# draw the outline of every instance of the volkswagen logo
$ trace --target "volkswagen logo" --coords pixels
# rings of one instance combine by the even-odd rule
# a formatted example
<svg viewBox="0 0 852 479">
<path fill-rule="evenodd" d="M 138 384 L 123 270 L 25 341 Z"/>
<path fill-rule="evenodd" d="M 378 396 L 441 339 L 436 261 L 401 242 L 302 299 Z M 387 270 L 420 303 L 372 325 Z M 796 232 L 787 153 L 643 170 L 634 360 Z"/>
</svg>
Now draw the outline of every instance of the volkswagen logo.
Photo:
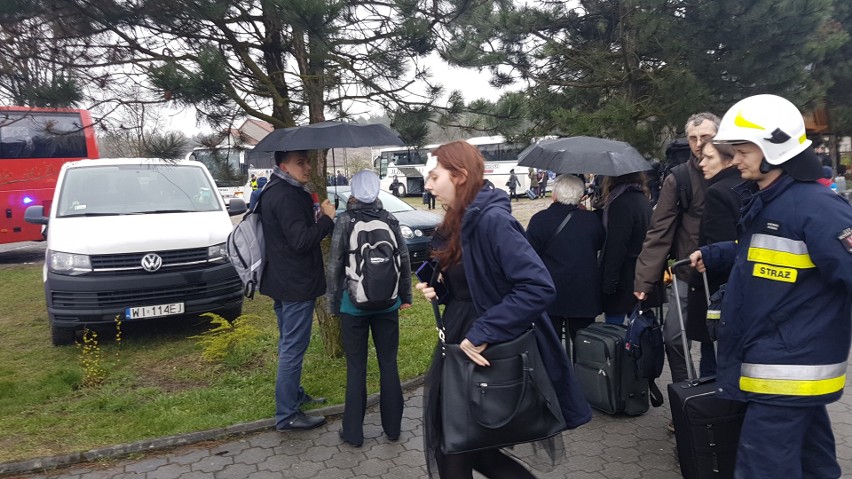
<svg viewBox="0 0 852 479">
<path fill-rule="evenodd" d="M 144 255 L 141 261 L 141 265 L 144 270 L 150 272 L 155 272 L 161 268 L 162 264 L 162 259 L 159 255 L 152 253 Z"/>
</svg>

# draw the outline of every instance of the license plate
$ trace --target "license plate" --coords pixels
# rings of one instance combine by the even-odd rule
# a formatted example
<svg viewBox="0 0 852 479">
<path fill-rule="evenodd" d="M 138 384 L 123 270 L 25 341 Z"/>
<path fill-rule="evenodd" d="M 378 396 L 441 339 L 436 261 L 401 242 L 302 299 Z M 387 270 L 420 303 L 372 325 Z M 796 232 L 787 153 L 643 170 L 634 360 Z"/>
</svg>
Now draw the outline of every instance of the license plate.
<svg viewBox="0 0 852 479">
<path fill-rule="evenodd" d="M 127 308 L 125 312 L 125 319 L 129 320 L 147 318 L 184 314 L 184 303 L 172 303 L 170 304 L 166 304 L 150 306 Z"/>
</svg>

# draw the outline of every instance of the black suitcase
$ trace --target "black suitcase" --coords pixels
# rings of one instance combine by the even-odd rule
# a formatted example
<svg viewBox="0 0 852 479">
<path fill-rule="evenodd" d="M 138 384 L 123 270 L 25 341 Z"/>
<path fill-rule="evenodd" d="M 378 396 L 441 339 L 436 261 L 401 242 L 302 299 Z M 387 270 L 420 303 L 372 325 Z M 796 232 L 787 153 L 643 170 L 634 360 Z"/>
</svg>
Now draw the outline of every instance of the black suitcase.
<svg viewBox="0 0 852 479">
<path fill-rule="evenodd" d="M 622 413 L 633 416 L 644 414 L 649 408 L 648 379 L 637 378 L 632 359 L 627 356 L 624 348 L 625 326 L 602 323 L 595 323 L 578 331 L 574 344 L 575 374 L 584 391 L 586 397 L 592 407 L 608 414 Z"/>
<path fill-rule="evenodd" d="M 672 413 L 678 455 L 682 476 L 686 479 L 700 479 L 711 478 L 716 479 L 733 478 L 739 438 L 746 407 L 746 403 L 717 398 L 715 377 L 697 378 L 690 361 L 687 361 L 688 380 L 668 385 L 668 395 Z M 672 282 L 675 292 L 676 303 L 673 307 L 677 309 L 686 357 L 690 356 L 675 278 Z M 688 263 L 688 259 L 673 264 L 672 270 L 677 265 Z"/>
</svg>

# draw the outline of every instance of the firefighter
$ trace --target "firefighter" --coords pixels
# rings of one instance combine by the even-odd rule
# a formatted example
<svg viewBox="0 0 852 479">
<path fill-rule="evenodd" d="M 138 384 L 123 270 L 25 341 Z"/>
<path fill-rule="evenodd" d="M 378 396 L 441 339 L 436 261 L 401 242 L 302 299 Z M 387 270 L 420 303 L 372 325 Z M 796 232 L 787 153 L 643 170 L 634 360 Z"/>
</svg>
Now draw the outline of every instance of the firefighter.
<svg viewBox="0 0 852 479">
<path fill-rule="evenodd" d="M 816 182 L 823 170 L 806 134 L 802 114 L 789 100 L 773 95 L 756 95 L 737 102 L 724 116 L 713 142 L 733 145 L 735 152 L 733 162 L 746 182 L 735 188 L 745 198 L 737 242 L 722 242 L 703 247 L 691 255 L 692 264 L 700 271 L 733 264 L 722 308 L 718 342 L 717 391 L 719 396 L 748 403 L 737 453 L 735 478 L 836 478 L 842 475 L 835 454 L 835 443 L 826 405 L 837 400 L 843 394 L 852 332 L 850 297 L 852 290 L 852 206 Z"/>
</svg>

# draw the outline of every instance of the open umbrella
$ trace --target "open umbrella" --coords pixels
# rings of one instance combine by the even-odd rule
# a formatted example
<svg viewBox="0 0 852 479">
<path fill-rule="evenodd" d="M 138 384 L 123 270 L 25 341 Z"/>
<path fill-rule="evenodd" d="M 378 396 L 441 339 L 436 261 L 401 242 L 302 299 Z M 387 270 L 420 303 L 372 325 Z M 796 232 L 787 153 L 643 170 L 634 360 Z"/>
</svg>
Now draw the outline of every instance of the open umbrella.
<svg viewBox="0 0 852 479">
<path fill-rule="evenodd" d="M 373 146 L 393 146 L 405 144 L 393 130 L 382 124 L 361 124 L 332 121 L 324 122 L 289 128 L 277 129 L 266 136 L 255 146 L 253 150 L 270 152 L 279 151 L 314 150 L 319 149 Z"/>
<path fill-rule="evenodd" d="M 332 170 L 336 170 L 336 163 L 333 148 L 339 148 L 373 146 L 393 146 L 405 144 L 393 130 L 383 124 L 368 124 L 362 125 L 354 123 L 328 121 L 303 126 L 279 129 L 273 131 L 265 137 L 254 147 L 254 151 L 266 152 L 332 149 Z M 335 199 L 335 207 L 338 207 L 338 199 Z"/>
<path fill-rule="evenodd" d="M 593 174 L 607 176 L 619 176 L 630 173 L 651 170 L 652 166 L 636 149 L 626 142 L 583 136 L 542 140 L 530 146 L 520 153 L 518 165 L 548 170 L 558 173 Z"/>
</svg>

